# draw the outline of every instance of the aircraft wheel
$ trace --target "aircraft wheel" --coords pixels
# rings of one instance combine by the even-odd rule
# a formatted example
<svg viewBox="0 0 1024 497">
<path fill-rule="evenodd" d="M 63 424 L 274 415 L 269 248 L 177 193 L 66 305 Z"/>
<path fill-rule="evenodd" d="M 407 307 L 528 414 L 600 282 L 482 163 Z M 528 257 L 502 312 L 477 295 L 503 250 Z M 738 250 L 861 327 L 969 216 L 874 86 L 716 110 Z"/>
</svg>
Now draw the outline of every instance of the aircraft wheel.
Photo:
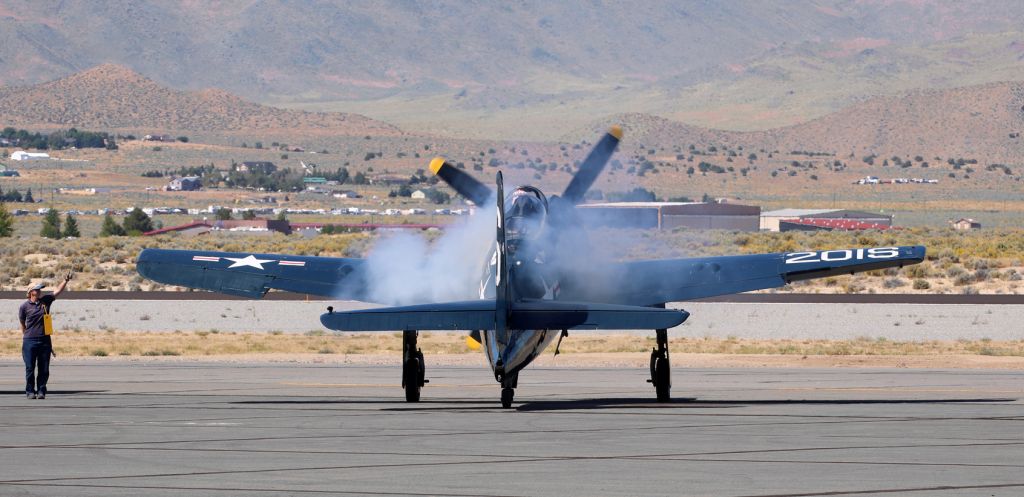
<svg viewBox="0 0 1024 497">
<path fill-rule="evenodd" d="M 418 402 L 420 398 L 421 383 L 420 381 L 423 369 L 423 365 L 419 358 L 414 357 L 405 362 L 403 369 L 403 383 L 405 390 L 406 398 L 407 402 Z"/>
<path fill-rule="evenodd" d="M 506 387 L 502 389 L 501 396 L 501 402 L 503 408 L 511 408 L 514 396 L 514 389 Z"/>
<path fill-rule="evenodd" d="M 670 402 L 671 399 L 670 394 L 671 385 L 670 364 L 668 359 L 661 357 L 656 360 L 654 369 L 655 373 L 654 382 L 656 390 L 657 402 Z"/>
</svg>

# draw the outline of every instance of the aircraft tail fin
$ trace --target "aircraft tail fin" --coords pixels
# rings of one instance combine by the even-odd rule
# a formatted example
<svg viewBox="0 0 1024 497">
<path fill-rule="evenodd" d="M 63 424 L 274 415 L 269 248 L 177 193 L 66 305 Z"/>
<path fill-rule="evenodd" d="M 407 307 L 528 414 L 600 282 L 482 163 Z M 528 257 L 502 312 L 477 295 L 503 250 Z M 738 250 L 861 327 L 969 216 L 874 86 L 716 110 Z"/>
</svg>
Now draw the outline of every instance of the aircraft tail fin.
<svg viewBox="0 0 1024 497">
<path fill-rule="evenodd" d="M 504 198 L 502 173 L 498 171 L 496 178 L 496 195 L 497 209 L 496 228 L 495 283 L 496 287 L 495 298 L 496 311 L 494 328 L 499 339 L 503 341 L 507 327 L 509 314 L 510 289 L 509 282 L 509 269 L 507 265 Z"/>
</svg>

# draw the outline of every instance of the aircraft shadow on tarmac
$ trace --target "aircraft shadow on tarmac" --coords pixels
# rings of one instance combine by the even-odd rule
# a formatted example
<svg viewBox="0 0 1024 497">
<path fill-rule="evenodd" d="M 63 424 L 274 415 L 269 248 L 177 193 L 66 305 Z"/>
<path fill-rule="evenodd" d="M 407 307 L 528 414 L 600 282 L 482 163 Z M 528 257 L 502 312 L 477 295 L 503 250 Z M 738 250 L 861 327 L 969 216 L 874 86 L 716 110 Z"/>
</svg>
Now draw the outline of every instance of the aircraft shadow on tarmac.
<svg viewBox="0 0 1024 497">
<path fill-rule="evenodd" d="M 656 402 L 650 399 L 640 398 L 603 398 L 601 399 L 581 399 L 526 402 L 517 407 L 518 411 L 542 411 L 632 408 L 642 409 L 689 408 L 730 408 L 760 405 L 822 405 L 919 404 L 968 403 L 980 403 L 1013 402 L 1017 400 L 1013 398 L 965 398 L 943 399 L 815 399 L 809 400 L 801 399 L 793 400 L 789 399 L 769 400 L 764 399 L 752 400 L 700 400 L 696 398 L 681 398 L 666 402 Z"/>
<path fill-rule="evenodd" d="M 679 398 L 665 403 L 646 398 L 600 398 L 598 399 L 580 399 L 535 401 L 522 403 L 515 409 L 522 411 L 594 410 L 599 409 L 684 409 L 707 408 L 733 408 L 760 405 L 823 405 L 918 404 L 970 403 L 992 403 L 1013 402 L 1018 399 L 1011 398 L 895 399 L 862 399 L 768 400 L 764 399 L 750 400 L 700 400 L 696 398 Z M 231 402 L 237 405 L 362 405 L 379 405 L 383 411 L 411 411 L 455 409 L 459 410 L 472 409 L 488 410 L 498 408 L 492 403 L 485 400 L 467 399 L 443 399 L 424 400 L 413 405 L 399 399 L 300 399 L 284 399 L 250 400 Z"/>
</svg>

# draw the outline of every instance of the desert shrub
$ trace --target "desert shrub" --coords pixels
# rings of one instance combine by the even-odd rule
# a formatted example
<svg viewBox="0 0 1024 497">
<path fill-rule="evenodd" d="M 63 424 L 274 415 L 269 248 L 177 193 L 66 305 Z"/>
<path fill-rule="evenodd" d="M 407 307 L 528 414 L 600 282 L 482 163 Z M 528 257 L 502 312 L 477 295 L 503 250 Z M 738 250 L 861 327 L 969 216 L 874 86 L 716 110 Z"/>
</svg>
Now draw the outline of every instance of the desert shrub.
<svg viewBox="0 0 1024 497">
<path fill-rule="evenodd" d="M 962 272 L 952 279 L 955 286 L 960 286 L 969 285 L 974 282 L 974 278 L 970 273 Z"/>
<path fill-rule="evenodd" d="M 886 278 L 883 283 L 883 287 L 887 289 L 891 289 L 906 286 L 907 282 L 900 278 L 892 277 L 894 278 Z"/>
<path fill-rule="evenodd" d="M 927 290 L 931 288 L 930 284 L 927 280 L 921 279 L 916 279 L 913 283 L 913 289 L 918 290 Z"/>
</svg>

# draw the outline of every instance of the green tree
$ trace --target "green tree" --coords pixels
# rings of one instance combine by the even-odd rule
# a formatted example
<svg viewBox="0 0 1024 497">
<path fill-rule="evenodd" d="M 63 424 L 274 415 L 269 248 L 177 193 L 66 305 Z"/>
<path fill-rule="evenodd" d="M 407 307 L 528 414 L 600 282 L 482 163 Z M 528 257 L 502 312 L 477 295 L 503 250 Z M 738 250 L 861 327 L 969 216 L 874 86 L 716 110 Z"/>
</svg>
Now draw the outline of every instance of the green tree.
<svg viewBox="0 0 1024 497">
<path fill-rule="evenodd" d="M 81 237 L 77 221 L 70 213 L 67 213 L 64 222 L 63 237 L 73 237 L 77 238 Z"/>
<path fill-rule="evenodd" d="M 35 201 L 32 195 L 32 193 L 31 189 L 28 189 L 22 201 L 28 203 L 34 203 Z"/>
<path fill-rule="evenodd" d="M 100 237 L 118 236 L 124 236 L 126 233 L 122 226 L 117 223 L 109 213 L 107 213 L 104 218 L 100 233 L 99 234 Z"/>
<path fill-rule="evenodd" d="M 281 221 L 287 221 L 287 214 L 286 212 L 283 208 L 278 214 L 276 217 L 276 220 Z"/>
<path fill-rule="evenodd" d="M 250 209 L 242 212 L 242 219 L 245 220 L 254 220 L 256 219 L 256 215 L 254 211 Z"/>
<path fill-rule="evenodd" d="M 13 234 L 13 217 L 7 209 L 5 204 L 0 201 L 0 237 L 11 237 Z"/>
<path fill-rule="evenodd" d="M 230 209 L 224 208 L 220 208 L 215 211 L 215 219 L 220 220 L 232 220 L 232 213 Z"/>
<path fill-rule="evenodd" d="M 124 232 L 131 236 L 137 236 L 154 229 L 151 218 L 140 209 L 141 208 L 135 207 L 124 220 L 123 223 Z"/>
<path fill-rule="evenodd" d="M 58 212 L 54 209 L 50 208 L 45 215 L 40 233 L 40 236 L 53 239 L 61 239 L 61 223 Z"/>
</svg>

